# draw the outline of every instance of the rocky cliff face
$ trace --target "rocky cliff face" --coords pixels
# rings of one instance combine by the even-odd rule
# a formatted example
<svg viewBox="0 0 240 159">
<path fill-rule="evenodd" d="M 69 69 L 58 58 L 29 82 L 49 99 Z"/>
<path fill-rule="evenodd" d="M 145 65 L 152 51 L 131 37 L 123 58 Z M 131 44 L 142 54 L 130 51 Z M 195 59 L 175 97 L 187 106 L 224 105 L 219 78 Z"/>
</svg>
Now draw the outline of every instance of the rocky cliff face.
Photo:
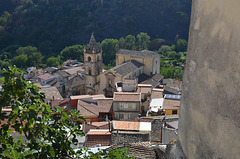
<svg viewBox="0 0 240 159">
<path fill-rule="evenodd" d="M 199 159 L 206 158 L 239 158 L 240 154 L 239 148 L 240 138 L 240 102 L 239 98 L 240 90 L 240 47 L 239 43 L 240 35 L 240 11 L 238 7 L 240 5 L 240 1 L 232 0 L 213 0 L 209 1 L 197 0 L 193 0 L 192 5 L 192 11 L 190 28 L 189 41 L 187 60 L 183 82 L 184 83 L 180 114 L 179 137 L 180 143 L 187 158 L 195 158 Z"/>
</svg>

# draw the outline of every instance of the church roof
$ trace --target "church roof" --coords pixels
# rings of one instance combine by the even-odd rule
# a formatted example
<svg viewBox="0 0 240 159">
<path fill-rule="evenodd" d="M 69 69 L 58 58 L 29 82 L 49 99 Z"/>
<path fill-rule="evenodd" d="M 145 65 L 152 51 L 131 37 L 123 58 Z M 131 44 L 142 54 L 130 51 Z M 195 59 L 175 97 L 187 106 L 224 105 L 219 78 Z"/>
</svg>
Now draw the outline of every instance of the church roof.
<svg viewBox="0 0 240 159">
<path fill-rule="evenodd" d="M 117 55 L 125 55 L 133 57 L 148 58 L 152 58 L 157 55 L 159 55 L 155 52 L 146 50 L 138 51 L 132 50 L 120 49 L 117 53 Z"/>
<path fill-rule="evenodd" d="M 99 46 L 98 45 L 93 34 L 94 33 L 92 33 L 88 46 L 86 48 L 86 52 L 90 53 L 94 53 L 93 52 L 94 49 L 96 53 L 100 52 L 101 51 L 101 47 Z"/>
<path fill-rule="evenodd" d="M 142 65 L 143 67 L 143 64 L 138 62 L 134 60 L 130 60 L 130 61 L 125 62 L 119 65 L 112 68 L 111 70 L 122 76 L 124 76 L 130 73 L 131 72 L 135 71 L 136 69 L 141 67 Z"/>
</svg>

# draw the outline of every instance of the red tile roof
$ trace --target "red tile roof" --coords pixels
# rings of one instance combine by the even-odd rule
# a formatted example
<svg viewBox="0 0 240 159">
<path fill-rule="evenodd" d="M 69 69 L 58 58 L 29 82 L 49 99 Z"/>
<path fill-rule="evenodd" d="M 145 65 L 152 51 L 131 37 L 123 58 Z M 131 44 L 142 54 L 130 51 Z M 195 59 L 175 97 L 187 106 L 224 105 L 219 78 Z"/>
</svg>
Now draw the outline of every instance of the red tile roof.
<svg viewBox="0 0 240 159">
<path fill-rule="evenodd" d="M 140 128 L 140 122 L 135 122 L 121 121 L 113 121 L 113 129 L 118 130 L 139 130 Z"/>
<path fill-rule="evenodd" d="M 113 102 L 114 101 L 127 101 L 140 102 L 141 100 L 141 94 L 139 93 L 123 92 L 114 92 Z"/>
</svg>

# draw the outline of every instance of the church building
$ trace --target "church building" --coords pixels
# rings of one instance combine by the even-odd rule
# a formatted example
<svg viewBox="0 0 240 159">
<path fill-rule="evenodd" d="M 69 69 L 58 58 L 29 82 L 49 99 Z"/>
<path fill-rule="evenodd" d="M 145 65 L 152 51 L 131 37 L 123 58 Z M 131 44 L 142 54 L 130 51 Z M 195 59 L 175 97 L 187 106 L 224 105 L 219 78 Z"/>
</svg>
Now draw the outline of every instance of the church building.
<svg viewBox="0 0 240 159">
<path fill-rule="evenodd" d="M 98 94 L 98 86 L 97 86 L 99 83 L 98 77 L 102 71 L 102 49 L 100 45 L 98 45 L 93 34 L 92 33 L 88 46 L 84 48 L 84 58 L 85 76 L 85 88 L 86 94 L 91 94 L 89 95 Z"/>
<path fill-rule="evenodd" d="M 93 34 L 92 33 L 88 46 L 84 48 L 84 55 L 85 77 L 85 86 L 86 94 L 103 94 L 107 97 L 112 97 L 114 92 L 116 91 L 116 82 L 120 82 L 127 78 L 136 79 L 137 83 L 140 83 L 145 80 L 149 79 L 160 72 L 160 56 L 158 53 L 146 50 L 139 51 L 131 50 L 120 49 L 116 54 L 116 66 L 111 69 L 102 72 L 102 50 L 101 46 L 97 44 Z"/>
</svg>

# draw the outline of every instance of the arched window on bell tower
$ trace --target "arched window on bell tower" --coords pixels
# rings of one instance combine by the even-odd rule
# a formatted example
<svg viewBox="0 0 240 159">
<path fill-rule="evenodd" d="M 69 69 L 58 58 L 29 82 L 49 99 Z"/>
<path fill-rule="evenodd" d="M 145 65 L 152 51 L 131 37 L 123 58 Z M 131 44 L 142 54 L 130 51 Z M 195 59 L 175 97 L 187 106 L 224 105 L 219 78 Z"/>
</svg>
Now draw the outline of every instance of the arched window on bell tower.
<svg viewBox="0 0 240 159">
<path fill-rule="evenodd" d="M 91 57 L 89 55 L 88 60 L 88 62 L 91 62 Z"/>
<path fill-rule="evenodd" d="M 92 75 L 90 68 L 89 70 L 89 75 Z"/>
</svg>

